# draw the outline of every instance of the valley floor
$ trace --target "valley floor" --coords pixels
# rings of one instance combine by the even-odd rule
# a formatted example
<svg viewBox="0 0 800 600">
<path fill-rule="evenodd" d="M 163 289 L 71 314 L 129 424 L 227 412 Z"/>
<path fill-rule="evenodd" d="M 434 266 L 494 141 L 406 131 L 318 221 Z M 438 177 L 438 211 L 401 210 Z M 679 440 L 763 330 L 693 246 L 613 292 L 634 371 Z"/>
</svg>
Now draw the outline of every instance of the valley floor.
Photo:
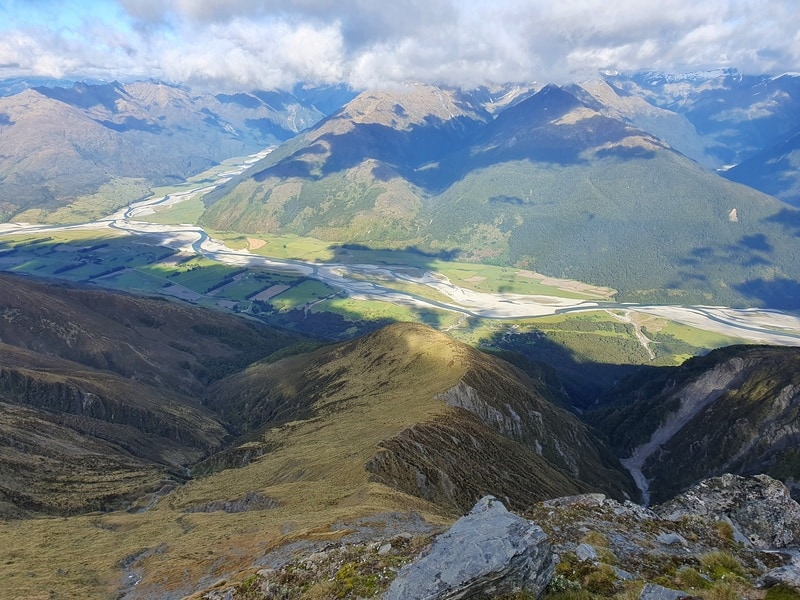
<svg viewBox="0 0 800 600">
<path fill-rule="evenodd" d="M 157 238 L 162 245 L 190 254 L 197 254 L 218 262 L 238 267 L 259 268 L 313 278 L 342 291 L 352 299 L 393 303 L 397 305 L 444 310 L 484 319 L 507 320 L 600 310 L 644 313 L 711 332 L 757 343 L 800 346 L 800 317 L 787 312 L 759 309 L 736 309 L 727 307 L 637 304 L 544 295 L 482 292 L 459 286 L 440 273 L 387 265 L 320 263 L 261 256 L 246 249 L 232 249 L 209 236 L 202 228 L 192 225 L 167 225 L 131 220 L 129 213 L 138 213 L 138 209 L 126 209 L 104 220 L 75 226 L 56 227 L 21 224 L 0 224 L 0 236 L 16 234 L 43 234 L 54 231 L 76 229 L 87 230 L 112 228 L 131 234 Z M 420 289 L 429 288 L 449 301 L 435 300 L 411 291 L 396 290 L 389 286 L 390 282 L 410 284 Z"/>
</svg>

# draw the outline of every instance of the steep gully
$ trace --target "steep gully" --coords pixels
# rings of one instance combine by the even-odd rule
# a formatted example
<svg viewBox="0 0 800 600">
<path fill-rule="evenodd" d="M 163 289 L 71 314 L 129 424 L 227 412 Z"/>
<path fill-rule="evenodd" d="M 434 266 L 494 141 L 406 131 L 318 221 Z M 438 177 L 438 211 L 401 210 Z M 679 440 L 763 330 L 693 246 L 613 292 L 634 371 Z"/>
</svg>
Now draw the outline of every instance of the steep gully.
<svg viewBox="0 0 800 600">
<path fill-rule="evenodd" d="M 635 448 L 629 457 L 619 461 L 623 467 L 629 471 L 642 495 L 642 504 L 648 506 L 650 501 L 650 483 L 642 471 L 646 461 L 653 455 L 695 417 L 724 393 L 739 383 L 745 375 L 740 360 L 734 360 L 720 365 L 682 390 L 679 397 L 680 403 L 678 410 L 670 414 L 662 424 L 652 434 L 647 442 Z"/>
<path fill-rule="evenodd" d="M 233 250 L 210 237 L 201 227 L 194 225 L 161 225 L 138 220 L 142 216 L 152 213 L 155 207 L 173 205 L 214 189 L 265 156 L 269 150 L 245 158 L 226 172 L 218 174 L 215 182 L 162 197 L 136 202 L 103 219 L 78 225 L 54 226 L 9 223 L 0 225 L 0 236 L 23 233 L 41 233 L 59 230 L 112 228 L 134 235 L 146 235 L 159 238 L 159 243 L 186 252 L 195 253 L 223 263 L 244 267 L 260 268 L 312 277 L 342 291 L 353 298 L 383 301 L 423 308 L 435 308 L 487 319 L 517 319 L 565 313 L 602 310 L 623 312 L 617 318 L 629 323 L 631 311 L 644 313 L 714 332 L 759 343 L 800 346 L 800 317 L 779 311 L 756 309 L 739 309 L 711 306 L 652 305 L 598 301 L 587 301 L 561 297 L 479 292 L 458 286 L 439 273 L 386 265 L 319 263 L 259 256 L 246 250 Z M 364 275 L 391 281 L 401 281 L 431 288 L 450 298 L 451 302 L 436 301 L 410 292 L 402 292 L 362 279 Z M 637 328 L 637 339 L 652 356 L 646 336 Z"/>
</svg>

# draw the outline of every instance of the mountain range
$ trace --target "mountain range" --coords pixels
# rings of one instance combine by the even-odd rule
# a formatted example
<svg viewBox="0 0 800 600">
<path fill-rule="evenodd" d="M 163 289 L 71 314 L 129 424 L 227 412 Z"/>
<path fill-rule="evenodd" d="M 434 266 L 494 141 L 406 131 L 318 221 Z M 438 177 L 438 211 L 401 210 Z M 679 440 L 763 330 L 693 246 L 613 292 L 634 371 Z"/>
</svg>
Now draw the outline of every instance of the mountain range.
<svg viewBox="0 0 800 600">
<path fill-rule="evenodd" d="M 617 289 L 621 300 L 720 304 L 793 309 L 800 306 L 797 237 L 798 210 L 775 199 L 794 202 L 794 150 L 800 87 L 798 76 L 744 76 L 732 71 L 674 76 L 657 73 L 606 74 L 600 79 L 562 87 L 534 85 L 459 90 L 412 83 L 385 90 L 368 90 L 357 95 L 343 88 L 295 89 L 292 93 L 258 92 L 203 94 L 157 82 L 58 85 L 9 86 L 9 95 L 0 98 L 0 136 L 5 150 L 0 164 L 1 220 L 73 222 L 96 218 L 151 192 L 154 186 L 179 181 L 223 159 L 279 144 L 265 159 L 206 196 L 200 224 L 212 230 L 309 236 L 334 245 L 352 243 L 380 249 L 414 249 L 433 255 L 528 268 L 557 277 L 572 278 Z"/>
<path fill-rule="evenodd" d="M 676 368 L 642 371 L 609 390 L 601 404 L 583 418 L 564 409 L 563 385 L 547 369 L 521 369 L 419 324 L 397 323 L 346 343 L 324 345 L 251 321 L 173 302 L 2 274 L 0 336 L 1 533 L 16 549 L 0 576 L 12 597 L 53 589 L 86 596 L 107 596 L 120 588 L 116 574 L 138 572 L 137 594 L 181 597 L 256 562 L 265 547 L 335 534 L 341 522 L 416 511 L 433 523 L 464 511 L 482 496 L 491 493 L 519 511 L 547 498 L 598 491 L 622 500 L 640 498 L 635 482 L 655 499 L 665 499 L 706 477 L 726 471 L 769 472 L 793 486 L 798 479 L 796 349 L 737 347 L 715 351 Z M 652 450 L 640 464 L 650 489 L 635 481 L 619 461 L 649 442 Z"/>
<path fill-rule="evenodd" d="M 420 323 L 396 322 L 337 344 L 270 325 L 270 312 L 235 315 L 182 302 L 0 272 L 0 539 L 0 597 L 223 598 L 254 598 L 274 563 L 287 583 L 275 596 L 295 594 L 318 564 L 335 565 L 317 598 L 373 595 L 343 540 L 381 529 L 392 542 L 377 546 L 383 584 L 395 574 L 394 548 L 411 548 L 490 493 L 514 511 L 551 515 L 550 530 L 572 554 L 583 543 L 612 563 L 615 551 L 649 580 L 676 581 L 683 543 L 668 534 L 697 535 L 698 547 L 743 550 L 730 522 L 667 521 L 632 503 L 665 502 L 710 476 L 768 474 L 784 483 L 760 481 L 788 503 L 800 493 L 798 349 L 760 346 L 723 347 L 674 367 L 618 365 L 611 375 L 595 376 L 605 365 L 575 363 L 557 372 L 511 349 L 537 340 L 533 334 L 509 342 L 507 351 L 485 352 Z M 613 287 L 618 300 L 800 309 L 800 211 L 791 205 L 800 77 L 746 77 L 726 71 L 677 77 L 656 73 L 612 74 L 578 85 L 524 85 L 462 90 L 413 83 L 355 94 L 344 88 L 205 94 L 157 82 L 109 83 L 7 82 L 0 96 L 0 220 L 85 222 L 229 158 L 275 146 L 273 151 L 203 197 L 199 224 L 213 233 L 276 234 L 384 250 L 508 266 Z M 560 592 L 608 597 L 619 590 L 602 578 L 611 570 L 615 582 L 631 574 L 594 566 L 571 556 L 562 566 L 583 583 Z M 674 553 L 654 559 L 618 532 L 633 522 L 650 549 L 674 545 Z M 744 576 L 728 560 L 726 569 L 692 579 L 698 585 Z M 299 549 L 321 548 L 313 560 L 297 560 Z M 592 529 L 613 523 L 608 540 Z"/>
<path fill-rule="evenodd" d="M 183 180 L 229 158 L 253 153 L 292 137 L 321 118 L 329 110 L 351 95 L 343 88 L 311 89 L 298 88 L 292 93 L 265 92 L 196 94 L 187 89 L 155 81 L 142 81 L 123 84 L 116 82 L 92 84 L 76 82 L 71 85 L 35 85 L 0 98 L 0 137 L 3 149 L 0 159 L 0 220 L 69 221 L 101 217 L 134 200 L 147 196 L 153 187 Z"/>
<path fill-rule="evenodd" d="M 377 248 L 415 248 L 433 255 L 456 256 L 463 260 L 530 268 L 544 273 L 613 287 L 627 301 L 663 301 L 668 297 L 682 302 L 797 308 L 800 258 L 796 241 L 797 210 L 752 188 L 731 183 L 636 125 L 650 119 L 666 131 L 694 130 L 685 118 L 639 101 L 630 101 L 607 84 L 560 88 L 551 85 L 521 97 L 491 115 L 481 99 L 464 92 L 414 84 L 386 93 L 366 92 L 204 198 L 207 208 L 199 222 L 210 229 L 269 234 L 286 233 Z M 702 143 L 697 134 L 687 144 Z"/>
</svg>

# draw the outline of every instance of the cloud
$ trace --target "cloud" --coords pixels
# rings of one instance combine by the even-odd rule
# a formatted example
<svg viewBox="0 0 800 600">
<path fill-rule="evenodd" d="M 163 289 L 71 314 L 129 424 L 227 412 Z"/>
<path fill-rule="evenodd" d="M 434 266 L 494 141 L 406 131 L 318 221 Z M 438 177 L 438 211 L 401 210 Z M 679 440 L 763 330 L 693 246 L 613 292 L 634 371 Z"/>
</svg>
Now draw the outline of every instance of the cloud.
<svg viewBox="0 0 800 600">
<path fill-rule="evenodd" d="M 800 71 L 800 11 L 795 10 L 795 0 L 719 0 L 711 3 L 692 0 L 664 0 L 658 4 L 631 0 L 559 0 L 396 0 L 388 4 L 367 0 L 125 0 L 81 3 L 82 9 L 62 0 L 0 0 L 0 51 L 0 76 L 26 75 L 117 78 L 154 77 L 181 83 L 234 88 L 287 88 L 300 81 L 319 83 L 347 82 L 358 88 L 412 80 L 465 86 L 514 81 L 562 82 L 589 77 L 599 69 L 634 70 L 651 68 L 668 71 L 731 67 L 747 72 Z"/>
<path fill-rule="evenodd" d="M 175 44 L 171 36 L 160 36 L 151 41 L 152 52 L 160 57 L 158 62 L 161 78 L 201 86 L 206 85 L 218 88 L 244 89 L 251 88 L 269 89 L 288 88 L 300 81 L 330 84 L 340 82 L 346 77 L 343 56 L 343 41 L 337 24 L 319 27 L 304 23 L 294 25 L 279 21 L 268 23 L 255 23 L 240 18 L 223 24 L 213 23 L 180 31 L 181 44 Z"/>
</svg>

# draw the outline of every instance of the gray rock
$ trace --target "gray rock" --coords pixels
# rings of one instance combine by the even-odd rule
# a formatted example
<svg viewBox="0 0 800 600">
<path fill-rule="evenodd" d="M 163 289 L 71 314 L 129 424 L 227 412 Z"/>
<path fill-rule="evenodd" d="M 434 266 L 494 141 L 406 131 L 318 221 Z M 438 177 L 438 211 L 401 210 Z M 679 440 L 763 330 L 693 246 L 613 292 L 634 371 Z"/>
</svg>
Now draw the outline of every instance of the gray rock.
<svg viewBox="0 0 800 600">
<path fill-rule="evenodd" d="M 656 514 L 648 508 L 638 504 L 636 504 L 626 499 L 623 504 L 614 503 L 613 505 L 615 514 L 619 516 L 630 516 L 640 521 L 647 520 L 653 520 L 657 518 Z"/>
<path fill-rule="evenodd" d="M 764 587 L 768 588 L 778 584 L 792 587 L 800 591 L 800 563 L 795 562 L 790 564 L 770 570 L 758 579 L 757 584 L 760 587 Z"/>
<path fill-rule="evenodd" d="M 800 569 L 795 565 L 788 565 L 771 570 L 758 579 L 758 585 L 762 587 L 771 587 L 775 585 L 780 584 L 795 588 L 800 592 Z"/>
<path fill-rule="evenodd" d="M 619 568 L 615 566 L 611 566 L 617 578 L 624 581 L 632 581 L 638 578 L 637 576 L 625 570 Z"/>
<path fill-rule="evenodd" d="M 581 506 L 587 507 L 598 506 L 602 506 L 606 499 L 605 494 L 595 493 L 584 494 L 571 496 L 561 497 L 544 501 L 543 506 L 554 507 Z"/>
<path fill-rule="evenodd" d="M 679 545 L 686 546 L 688 543 L 686 539 L 679 534 L 675 533 L 661 533 L 657 536 L 656 541 L 665 545 Z"/>
<path fill-rule="evenodd" d="M 501 502 L 487 495 L 477 503 L 470 513 L 458 520 L 448 531 L 436 538 L 426 554 L 402 568 L 388 590 L 383 596 L 383 600 L 452 600 L 514 593 L 525 590 L 539 596 L 551 579 L 555 564 L 548 537 L 537 525 L 507 511 Z"/>
<path fill-rule="evenodd" d="M 677 521 L 686 516 L 696 515 L 713 517 L 720 519 L 727 517 L 734 526 L 745 535 L 753 546 L 760 548 L 783 548 L 800 544 L 800 505 L 792 499 L 786 486 L 780 482 L 765 475 L 747 477 L 728 474 L 705 480 L 684 493 L 654 509 L 662 518 Z"/>
<path fill-rule="evenodd" d="M 592 545 L 585 543 L 581 543 L 576 547 L 575 551 L 577 558 L 581 561 L 595 561 L 598 559 L 598 555 L 595 549 Z"/>
<path fill-rule="evenodd" d="M 691 597 L 688 593 L 664 587 L 651 583 L 647 583 L 640 592 L 639 600 L 676 600 Z"/>
</svg>

